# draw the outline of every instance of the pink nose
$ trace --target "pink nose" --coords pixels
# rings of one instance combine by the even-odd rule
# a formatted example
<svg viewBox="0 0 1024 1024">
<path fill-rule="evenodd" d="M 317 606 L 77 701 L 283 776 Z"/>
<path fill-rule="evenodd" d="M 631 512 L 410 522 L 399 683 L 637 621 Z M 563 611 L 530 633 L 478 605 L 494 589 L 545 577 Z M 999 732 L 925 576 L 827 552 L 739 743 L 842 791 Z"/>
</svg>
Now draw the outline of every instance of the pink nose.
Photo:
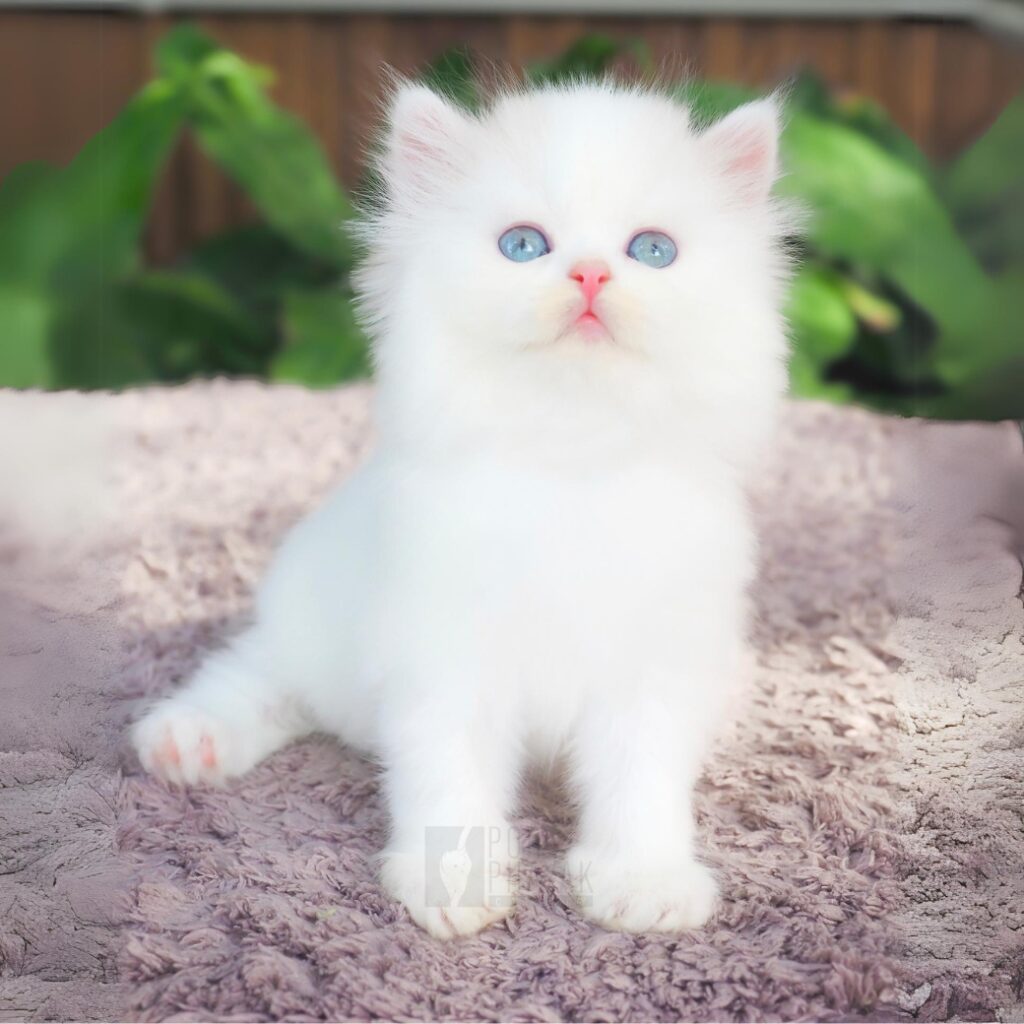
<svg viewBox="0 0 1024 1024">
<path fill-rule="evenodd" d="M 569 272 L 569 277 L 579 283 L 582 291 L 589 305 L 605 283 L 611 278 L 610 267 L 603 261 L 596 261 L 582 261 L 576 264 Z"/>
</svg>

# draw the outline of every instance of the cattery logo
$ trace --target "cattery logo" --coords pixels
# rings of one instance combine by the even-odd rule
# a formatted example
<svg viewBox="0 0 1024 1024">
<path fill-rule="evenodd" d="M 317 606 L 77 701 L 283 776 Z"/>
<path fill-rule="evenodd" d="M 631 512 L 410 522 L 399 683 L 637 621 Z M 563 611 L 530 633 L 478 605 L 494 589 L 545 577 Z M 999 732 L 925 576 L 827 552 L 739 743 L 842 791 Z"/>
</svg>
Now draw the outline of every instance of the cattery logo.
<svg viewBox="0 0 1024 1024">
<path fill-rule="evenodd" d="M 578 903 L 585 908 L 591 906 L 593 901 L 593 891 L 589 875 L 590 863 L 577 862 L 572 866 L 567 868 L 567 878 L 576 895 Z"/>
<path fill-rule="evenodd" d="M 471 825 L 467 826 L 429 826 L 426 831 L 426 905 L 437 907 L 509 907 L 512 903 L 512 880 L 508 866 L 518 860 L 518 842 L 514 829 L 494 826 Z"/>
</svg>

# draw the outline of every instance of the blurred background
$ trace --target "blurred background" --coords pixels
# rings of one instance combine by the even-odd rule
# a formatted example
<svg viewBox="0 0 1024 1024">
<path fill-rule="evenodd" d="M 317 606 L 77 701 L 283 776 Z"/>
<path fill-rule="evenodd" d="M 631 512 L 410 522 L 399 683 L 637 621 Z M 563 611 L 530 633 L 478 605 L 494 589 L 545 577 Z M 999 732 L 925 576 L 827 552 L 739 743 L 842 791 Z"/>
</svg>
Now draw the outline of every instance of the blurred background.
<svg viewBox="0 0 1024 1024">
<path fill-rule="evenodd" d="M 1013 0 L 733 0 L 601 0 L 521 0 L 240 2 L 15 4 L 0 4 L 0 388 L 115 388 L 225 374 L 328 386 L 369 373 L 365 339 L 352 316 L 348 278 L 355 253 L 343 228 L 364 180 L 364 154 L 378 115 L 385 65 L 426 78 L 470 107 L 476 102 L 475 77 L 498 63 L 536 81 L 591 74 L 661 72 L 701 119 L 710 120 L 774 85 L 791 83 L 781 190 L 804 201 L 811 213 L 806 235 L 791 242 L 800 262 L 787 307 L 793 335 L 792 390 L 799 395 L 939 418 L 1024 418 L 1024 5 Z"/>
</svg>

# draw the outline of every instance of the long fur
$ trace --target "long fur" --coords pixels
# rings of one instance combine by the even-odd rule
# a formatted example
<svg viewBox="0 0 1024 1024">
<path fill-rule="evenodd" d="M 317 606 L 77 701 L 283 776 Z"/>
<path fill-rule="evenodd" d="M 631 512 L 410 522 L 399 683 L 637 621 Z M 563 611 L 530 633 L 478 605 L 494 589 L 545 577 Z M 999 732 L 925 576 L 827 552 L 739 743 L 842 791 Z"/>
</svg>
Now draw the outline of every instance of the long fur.
<svg viewBox="0 0 1024 1024">
<path fill-rule="evenodd" d="M 374 339 L 378 446 L 368 464 L 286 539 L 260 590 L 255 624 L 135 728 L 142 763 L 175 782 L 215 781 L 239 774 L 280 745 L 312 729 L 325 729 L 381 759 L 394 828 L 382 861 L 382 882 L 420 924 L 441 937 L 469 933 L 510 912 L 516 853 L 508 825 L 521 772 L 530 762 L 565 755 L 581 807 L 578 841 L 566 859 L 584 913 L 614 928 L 672 930 L 700 925 L 712 910 L 715 883 L 697 856 L 688 797 L 738 671 L 746 626 L 745 591 L 756 557 L 742 492 L 746 475 L 768 442 L 784 382 L 785 334 L 779 308 L 786 269 L 781 242 L 790 224 L 769 190 L 776 175 L 777 111 L 770 100 L 744 108 L 710 128 L 694 128 L 683 106 L 655 90 L 604 83 L 503 92 L 473 115 L 418 86 L 398 86 L 375 167 L 384 191 L 358 228 L 368 254 L 357 278 L 361 314 Z M 487 828 L 491 871 L 507 886 L 507 898 L 444 906 L 428 893 L 431 828 Z M 608 335 L 596 341 L 574 328 L 580 290 L 568 271 L 587 258 L 607 261 L 611 276 L 596 301 Z M 496 248 L 502 230 L 525 222 L 544 228 L 553 251 L 530 263 L 512 264 Z M 668 231 L 680 250 L 672 266 L 655 270 L 626 257 L 626 244 L 638 230 Z M 469 871 L 462 847 L 444 862 Z"/>
</svg>

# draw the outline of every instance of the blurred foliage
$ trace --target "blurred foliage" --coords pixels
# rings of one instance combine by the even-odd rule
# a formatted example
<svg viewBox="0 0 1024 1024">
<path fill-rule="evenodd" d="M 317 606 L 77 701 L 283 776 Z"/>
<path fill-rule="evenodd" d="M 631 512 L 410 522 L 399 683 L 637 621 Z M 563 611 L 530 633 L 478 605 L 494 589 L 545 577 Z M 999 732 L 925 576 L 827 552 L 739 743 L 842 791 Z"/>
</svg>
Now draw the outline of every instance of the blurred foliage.
<svg viewBox="0 0 1024 1024">
<path fill-rule="evenodd" d="M 262 376 L 326 384 L 368 373 L 367 343 L 352 317 L 347 286 L 353 250 L 343 227 L 354 211 L 307 127 L 275 106 L 265 94 L 269 76 L 187 25 L 169 33 L 156 49 L 158 76 L 63 170 L 32 163 L 15 170 L 0 188 L 0 386 L 110 388 L 150 381 L 171 381 L 221 373 Z M 140 257 L 140 241 L 155 184 L 176 140 L 184 129 L 192 132 L 201 148 L 243 187 L 265 220 L 202 243 L 173 270 L 148 270 Z"/>
<path fill-rule="evenodd" d="M 182 25 L 157 46 L 157 77 L 64 169 L 29 163 L 9 174 L 0 191 L 0 386 L 113 388 L 226 373 L 328 386 L 370 373 L 367 343 L 351 312 L 352 245 L 344 228 L 353 208 L 310 131 L 268 99 L 269 72 L 242 60 L 194 28 Z M 834 93 L 806 72 L 787 89 L 781 191 L 807 210 L 806 232 L 792 244 L 800 260 L 786 309 L 793 333 L 792 390 L 800 395 L 859 402 L 894 412 L 958 418 L 1024 417 L 1024 347 L 1019 336 L 1024 300 L 1024 99 L 1017 98 L 978 142 L 949 166 L 933 166 L 879 106 L 860 96 Z M 242 186 L 264 221 L 228 231 L 195 247 L 173 270 L 146 268 L 139 246 L 156 182 L 176 140 L 188 130 L 204 152 Z M 643 47 L 590 34 L 557 58 L 525 69 L 529 82 L 555 82 L 599 75 L 624 63 L 646 74 L 652 62 Z M 480 99 L 474 55 L 461 47 L 440 55 L 423 79 L 469 109 Z M 757 94 L 736 84 L 685 79 L 674 90 L 701 121 L 711 121 Z"/>
</svg>

